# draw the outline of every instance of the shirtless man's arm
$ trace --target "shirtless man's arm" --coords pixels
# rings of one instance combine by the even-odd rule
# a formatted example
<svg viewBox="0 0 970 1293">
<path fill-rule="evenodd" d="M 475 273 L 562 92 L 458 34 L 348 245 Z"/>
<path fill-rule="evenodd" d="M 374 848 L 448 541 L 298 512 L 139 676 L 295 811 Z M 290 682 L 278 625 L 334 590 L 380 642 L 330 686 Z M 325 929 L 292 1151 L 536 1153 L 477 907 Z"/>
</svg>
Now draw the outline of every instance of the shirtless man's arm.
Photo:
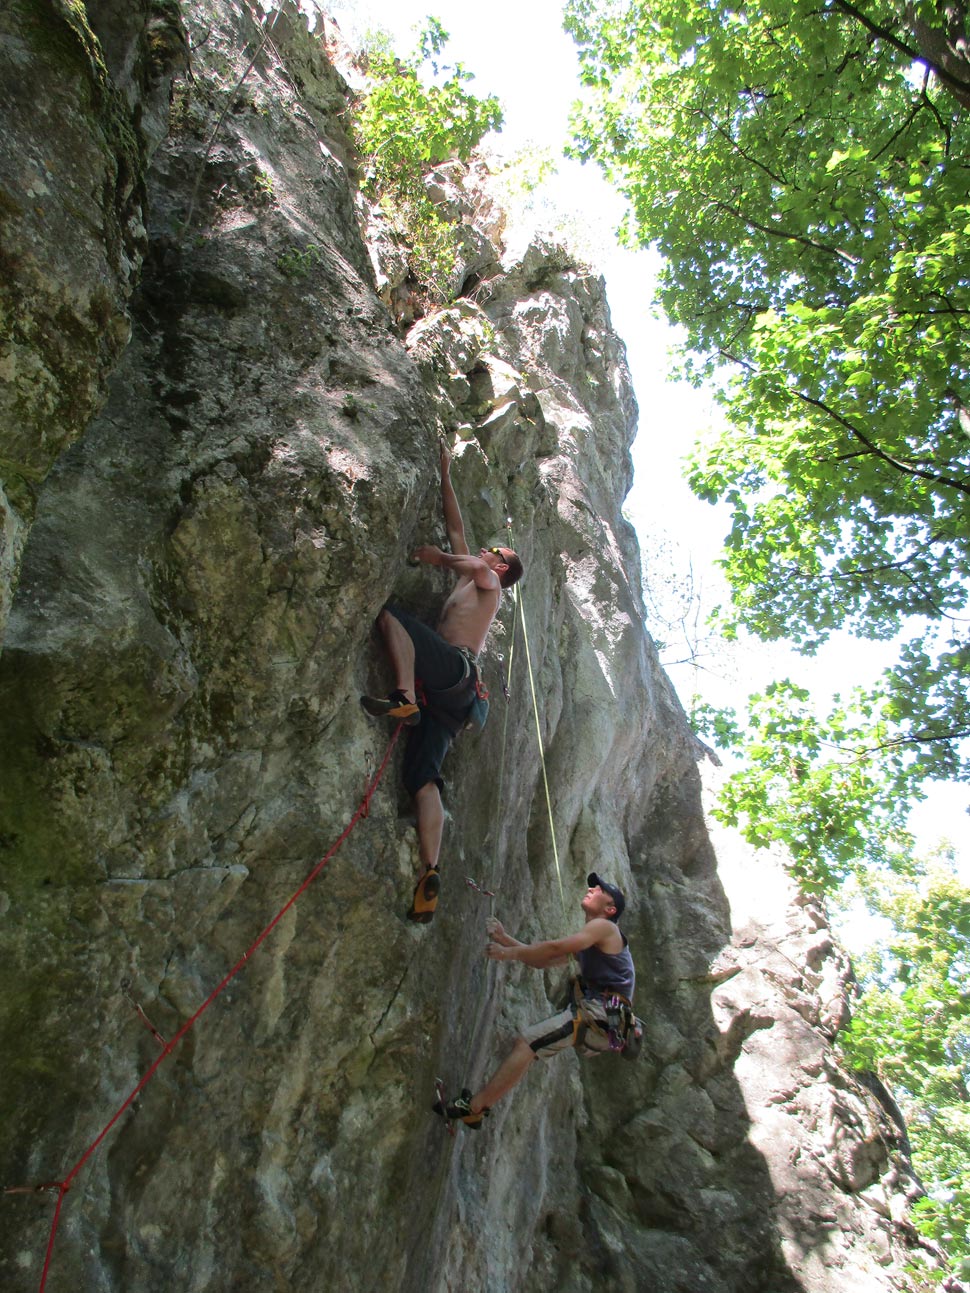
<svg viewBox="0 0 970 1293">
<path fill-rule="evenodd" d="M 442 442 L 440 452 L 440 467 L 442 507 L 449 545 L 453 554 L 460 556 L 468 556 L 469 550 L 464 531 L 463 520 L 450 477 L 451 454 L 446 444 Z"/>
<path fill-rule="evenodd" d="M 466 552 L 459 555 L 446 553 L 435 545 L 422 545 L 416 549 L 412 557 L 420 563 L 437 566 L 448 570 L 459 578 L 466 578 L 474 582 L 476 586 L 484 590 L 500 589 L 500 582 L 496 573 L 486 561 L 479 557 L 474 557 Z"/>
</svg>

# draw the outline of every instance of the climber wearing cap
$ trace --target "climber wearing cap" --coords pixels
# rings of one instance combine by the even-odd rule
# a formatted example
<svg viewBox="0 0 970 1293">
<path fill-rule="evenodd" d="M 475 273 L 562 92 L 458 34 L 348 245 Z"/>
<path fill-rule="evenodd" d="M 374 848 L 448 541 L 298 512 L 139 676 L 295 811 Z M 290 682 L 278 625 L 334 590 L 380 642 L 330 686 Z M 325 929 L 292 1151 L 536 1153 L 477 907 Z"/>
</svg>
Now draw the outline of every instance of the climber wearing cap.
<svg viewBox="0 0 970 1293">
<path fill-rule="evenodd" d="M 446 602 L 435 630 L 397 606 L 386 604 L 376 621 L 395 675 L 395 688 L 387 698 L 362 696 L 359 701 L 367 714 L 404 723 L 409 729 L 403 768 L 404 783 L 415 802 L 420 870 L 408 918 L 421 923 L 430 922 L 436 909 L 440 887 L 439 858 L 444 819 L 440 792 L 444 785 L 440 768 L 453 739 L 464 726 L 482 691 L 478 674 L 478 658 L 500 603 L 502 589 L 510 587 L 522 576 L 522 563 L 513 550 L 501 547 L 482 548 L 477 556 L 470 555 L 459 505 L 450 478 L 451 453 L 442 443 L 440 457 L 442 507 L 451 553 L 429 544 L 415 549 L 413 561 L 447 569 L 458 579 Z M 416 677 L 423 695 L 416 694 Z"/>
<path fill-rule="evenodd" d="M 627 940 L 617 924 L 625 908 L 625 897 L 617 886 L 604 881 L 594 872 L 587 877 L 588 888 L 581 904 L 586 921 L 579 932 L 559 939 L 524 944 L 511 937 L 494 917 L 487 920 L 487 958 L 500 961 L 517 961 L 539 970 L 566 962 L 570 955 L 576 955 L 581 975 L 574 983 L 573 999 L 566 1009 L 523 1030 L 510 1053 L 486 1085 L 474 1094 L 466 1088 L 455 1099 L 435 1104 L 434 1111 L 476 1130 L 495 1103 L 519 1082 L 536 1059 L 545 1059 L 565 1049 L 574 1048 L 584 1057 L 623 1047 L 610 1018 L 616 1000 L 624 1002 L 630 1015 L 636 973 Z"/>
</svg>

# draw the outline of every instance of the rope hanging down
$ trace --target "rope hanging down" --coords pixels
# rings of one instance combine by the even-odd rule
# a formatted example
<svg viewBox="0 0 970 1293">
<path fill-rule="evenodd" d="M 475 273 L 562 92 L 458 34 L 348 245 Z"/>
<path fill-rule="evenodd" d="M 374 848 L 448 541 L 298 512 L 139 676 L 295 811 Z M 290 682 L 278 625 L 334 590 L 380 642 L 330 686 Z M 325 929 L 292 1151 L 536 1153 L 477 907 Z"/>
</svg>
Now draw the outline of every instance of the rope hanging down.
<svg viewBox="0 0 970 1293">
<path fill-rule="evenodd" d="M 520 585 L 516 584 L 512 590 L 514 605 L 513 621 L 503 690 L 506 700 L 503 725 L 498 788 L 499 803 L 504 802 L 507 737 L 510 707 L 510 692 L 517 626 L 522 623 L 535 721 L 545 793 L 546 804 L 563 914 L 567 916 L 543 746 L 537 700 L 525 622 L 524 608 Z M 482 993 L 475 1011 L 475 1051 L 482 1019 L 482 1006 L 484 998 L 490 994 L 490 983 L 494 982 L 493 974 L 498 968 L 493 962 L 489 962 L 482 983 Z M 497 895 L 470 877 L 465 881 L 469 887 L 489 900 L 489 914 L 493 913 L 492 899 Z M 491 866 L 492 884 L 499 873 L 500 833 L 496 830 Z M 511 517 L 506 519 L 509 546 L 514 552 L 515 546 Z"/>
<path fill-rule="evenodd" d="M 504 803 L 505 776 L 507 740 L 511 695 L 512 670 L 514 658 L 516 633 L 520 610 L 517 586 L 512 589 L 513 603 L 513 619 L 504 677 L 502 685 L 505 700 L 498 785 L 498 803 Z M 496 828 L 491 870 L 493 884 L 499 874 L 499 864 L 500 832 Z M 506 523 L 509 547 L 514 550 L 511 518 L 507 518 Z M 489 907 L 491 913 L 491 903 Z"/>
<path fill-rule="evenodd" d="M 498 767 L 498 803 L 504 803 L 504 791 L 506 787 L 506 751 L 508 743 L 508 716 L 511 710 L 512 662 L 515 657 L 515 637 L 519 621 L 519 590 L 512 588 L 512 631 L 502 683 L 502 691 L 506 700 L 506 709 L 502 723 L 502 752 Z M 497 967 L 489 960 L 481 977 L 481 985 L 475 1007 L 471 1015 L 472 1025 L 471 1039 L 468 1044 L 468 1061 L 472 1058 L 481 1029 L 482 1009 L 494 983 L 494 973 Z M 490 884 L 497 884 L 499 875 L 499 852 L 501 852 L 502 834 L 499 824 L 494 822 L 494 847 L 491 853 Z M 465 883 L 488 901 L 490 915 L 494 914 L 494 891 L 474 881 L 469 874 Z M 507 516 L 508 545 L 515 552 L 515 545 L 512 541 L 512 518 Z"/>
<path fill-rule="evenodd" d="M 560 861 L 558 851 L 545 757 L 529 640 L 528 636 L 524 603 L 519 585 L 515 585 L 514 590 L 517 608 L 520 613 L 524 646 L 531 693 L 548 818 L 559 891 L 564 918 L 568 915 L 565 901 Z M 512 536 L 511 521 L 509 521 L 510 545 Z"/>
<path fill-rule="evenodd" d="M 398 724 L 390 740 L 378 769 L 367 788 L 361 802 L 344 830 L 298 888 L 260 933 L 190 1018 L 183 1025 L 168 1043 L 155 1034 L 162 1045 L 161 1052 L 113 1115 L 62 1180 L 31 1187 L 13 1187 L 3 1191 L 8 1194 L 54 1190 L 59 1192 L 50 1231 L 39 1289 L 39 1293 L 44 1293 L 65 1195 L 88 1160 L 161 1066 L 199 1019 L 239 972 L 284 916 L 316 879 L 361 819 L 367 816 L 371 800 L 384 774 L 401 730 Z"/>
</svg>

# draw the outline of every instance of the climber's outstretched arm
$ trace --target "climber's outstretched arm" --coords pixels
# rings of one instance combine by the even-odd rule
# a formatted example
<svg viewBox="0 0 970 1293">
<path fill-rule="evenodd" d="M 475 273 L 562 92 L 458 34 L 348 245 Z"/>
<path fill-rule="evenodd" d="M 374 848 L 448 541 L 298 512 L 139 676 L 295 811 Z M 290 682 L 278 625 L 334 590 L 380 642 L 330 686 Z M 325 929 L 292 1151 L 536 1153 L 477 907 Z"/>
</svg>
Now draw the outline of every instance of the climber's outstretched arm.
<svg viewBox="0 0 970 1293">
<path fill-rule="evenodd" d="M 527 945 L 512 939 L 501 930 L 501 939 L 489 928 L 491 939 L 486 946 L 486 954 L 489 959 L 501 961 L 518 961 L 533 968 L 541 969 L 565 963 L 570 956 L 590 947 L 612 939 L 615 933 L 615 925 L 605 917 L 599 917 L 588 921 L 579 932 L 559 939 L 538 941 Z"/>
<path fill-rule="evenodd" d="M 457 556 L 467 556 L 469 552 L 464 530 L 463 520 L 450 477 L 451 454 L 446 444 L 442 441 L 440 455 L 441 493 L 444 519 L 451 552 Z"/>
<path fill-rule="evenodd" d="M 516 946 L 523 946 L 519 942 L 506 932 L 501 922 L 495 916 L 489 916 L 486 920 L 486 931 L 489 939 L 503 946 L 509 947 Z"/>
</svg>

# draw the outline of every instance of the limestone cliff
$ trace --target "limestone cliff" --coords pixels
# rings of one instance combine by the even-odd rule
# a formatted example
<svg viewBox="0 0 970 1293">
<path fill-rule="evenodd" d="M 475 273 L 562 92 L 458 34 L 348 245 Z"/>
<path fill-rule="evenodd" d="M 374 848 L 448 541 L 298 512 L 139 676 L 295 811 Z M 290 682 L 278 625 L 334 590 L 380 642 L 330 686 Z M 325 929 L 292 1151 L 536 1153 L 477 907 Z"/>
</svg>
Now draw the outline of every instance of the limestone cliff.
<svg viewBox="0 0 970 1293">
<path fill-rule="evenodd" d="M 404 260 L 356 192 L 345 85 L 317 32 L 286 4 L 265 43 L 245 0 L 17 0 L 1 14 L 5 135 L 1 158 L 5 642 L 0 660 L 3 1184 L 59 1181 L 160 1053 L 136 1006 L 170 1039 L 345 828 L 390 736 L 361 716 L 356 696 L 388 681 L 371 622 L 391 594 L 431 615 L 447 589 L 440 574 L 406 564 L 416 543 L 443 539 L 437 492 L 437 437 L 455 442 L 454 480 L 475 542 L 514 541 L 528 568 L 522 596 L 566 907 L 560 896 L 522 636 L 507 596 L 486 653 L 493 714 L 483 735 L 462 737 L 449 758 L 442 904 L 430 928 L 405 922 L 417 851 L 395 760 L 365 819 L 113 1129 L 66 1194 L 47 1287 L 58 1290 L 655 1290 L 659 1293 L 850 1293 L 926 1287 L 903 1273 L 919 1249 L 904 1212 L 913 1189 L 897 1126 L 836 1061 L 832 1041 L 846 1011 L 846 967 L 817 908 L 792 899 L 770 918 L 733 929 L 702 810 L 695 744 L 643 626 L 636 539 L 621 515 L 637 409 L 600 280 L 552 246 L 508 257 L 485 175 L 444 167 L 432 189 L 465 234 L 459 300 L 406 326 L 398 309 Z M 639 1063 L 563 1057 L 534 1069 L 479 1133 L 450 1138 L 428 1111 L 435 1074 L 452 1086 L 482 1077 L 524 1022 L 550 1012 L 558 979 L 483 961 L 484 885 L 509 928 L 530 939 L 578 924 L 583 878 L 594 865 L 626 887 L 647 1046 Z M 55 1204 L 46 1193 L 0 1198 L 4 1288 L 36 1288 Z"/>
</svg>

